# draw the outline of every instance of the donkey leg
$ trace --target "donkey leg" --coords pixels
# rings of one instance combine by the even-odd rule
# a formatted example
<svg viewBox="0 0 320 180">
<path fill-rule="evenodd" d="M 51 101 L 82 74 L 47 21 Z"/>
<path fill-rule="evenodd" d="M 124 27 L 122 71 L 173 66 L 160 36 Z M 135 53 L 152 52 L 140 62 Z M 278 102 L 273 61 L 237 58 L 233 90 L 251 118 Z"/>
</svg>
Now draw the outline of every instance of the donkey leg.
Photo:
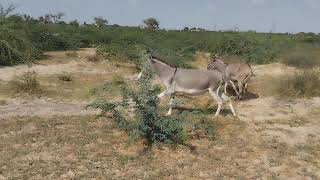
<svg viewBox="0 0 320 180">
<path fill-rule="evenodd" d="M 167 89 L 158 95 L 157 97 L 160 99 L 165 96 L 172 94 L 171 90 L 169 88 Z"/>
<path fill-rule="evenodd" d="M 237 97 L 239 100 L 242 98 L 244 83 L 243 85 L 243 81 L 238 81 L 239 91 L 239 93 Z"/>
<path fill-rule="evenodd" d="M 168 113 L 164 116 L 170 116 L 172 114 L 172 110 L 175 105 L 175 95 L 172 95 L 172 97 L 169 104 L 169 108 Z"/>
<path fill-rule="evenodd" d="M 142 76 L 142 70 L 138 75 L 135 80 L 140 80 Z"/>
<path fill-rule="evenodd" d="M 222 100 L 219 95 L 218 92 L 218 90 L 221 88 L 219 87 L 217 91 L 215 91 L 211 89 L 209 89 L 209 92 L 212 96 L 217 102 L 218 103 L 218 107 L 216 112 L 214 116 L 216 118 L 219 114 L 221 110 L 221 108 L 223 104 Z"/>
<path fill-rule="evenodd" d="M 238 97 L 239 92 L 238 92 L 236 87 L 234 83 L 232 83 L 234 82 L 230 80 L 229 82 L 230 82 L 233 88 L 237 95 Z"/>
<path fill-rule="evenodd" d="M 229 94 L 227 92 L 227 88 L 228 82 L 226 82 L 224 88 L 224 89 L 225 94 Z"/>
<path fill-rule="evenodd" d="M 164 92 L 160 93 L 157 97 L 160 99 L 164 96 L 173 94 L 175 92 L 175 88 L 174 85 L 172 85 L 168 87 L 167 88 Z"/>
<path fill-rule="evenodd" d="M 248 85 L 248 83 L 245 83 L 245 84 L 244 88 L 243 93 L 246 94 L 246 90 Z"/>
<path fill-rule="evenodd" d="M 221 96 L 223 100 L 229 103 L 229 106 L 232 112 L 233 116 L 236 116 L 236 113 L 234 107 L 233 107 L 231 99 L 225 94 L 223 92 Z"/>
</svg>

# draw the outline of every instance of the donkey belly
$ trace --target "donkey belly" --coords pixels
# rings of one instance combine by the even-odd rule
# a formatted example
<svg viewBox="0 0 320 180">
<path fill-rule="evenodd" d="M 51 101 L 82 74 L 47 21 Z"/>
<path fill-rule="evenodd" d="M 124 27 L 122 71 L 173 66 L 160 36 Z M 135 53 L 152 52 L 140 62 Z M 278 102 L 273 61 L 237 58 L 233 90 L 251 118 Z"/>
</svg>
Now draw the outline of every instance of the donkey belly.
<svg viewBox="0 0 320 180">
<path fill-rule="evenodd" d="M 201 95 L 207 92 L 209 90 L 207 89 L 200 89 L 202 90 L 196 89 L 192 89 L 180 87 L 176 87 L 175 91 L 178 92 L 187 94 L 192 95 Z"/>
</svg>

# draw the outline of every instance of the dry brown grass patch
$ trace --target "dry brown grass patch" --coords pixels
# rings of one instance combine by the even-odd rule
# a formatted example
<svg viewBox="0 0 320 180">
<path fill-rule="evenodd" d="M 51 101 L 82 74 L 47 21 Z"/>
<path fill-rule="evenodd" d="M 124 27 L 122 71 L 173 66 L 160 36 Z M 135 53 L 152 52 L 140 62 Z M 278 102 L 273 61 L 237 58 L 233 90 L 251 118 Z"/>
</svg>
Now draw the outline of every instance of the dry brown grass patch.
<svg viewBox="0 0 320 180">
<path fill-rule="evenodd" d="M 75 51 L 70 51 L 72 52 L 67 52 L 64 54 L 68 57 L 78 58 L 78 53 Z"/>
<path fill-rule="evenodd" d="M 320 66 L 320 59 L 316 56 L 311 55 L 313 54 L 299 53 L 300 52 L 296 53 L 298 52 L 291 54 L 283 58 L 281 62 L 289 66 L 291 66 L 299 68 L 313 68 L 319 66 Z"/>
<path fill-rule="evenodd" d="M 298 71 L 291 75 L 285 75 L 274 80 L 272 84 L 274 87 L 278 95 L 284 97 L 295 97 L 293 98 L 302 97 L 315 97 L 320 96 L 320 73 L 316 71 L 312 70 L 305 70 L 303 71 Z"/>
<path fill-rule="evenodd" d="M 66 72 L 61 72 L 63 73 L 57 74 L 57 78 L 62 81 L 69 82 L 73 81 L 72 80 L 72 75 L 71 74 Z"/>
<path fill-rule="evenodd" d="M 0 106 L 4 106 L 8 104 L 6 100 L 0 100 Z"/>
<path fill-rule="evenodd" d="M 90 55 L 86 57 L 86 60 L 90 62 L 96 63 L 101 61 L 99 57 L 95 54 L 96 55 Z"/>
</svg>

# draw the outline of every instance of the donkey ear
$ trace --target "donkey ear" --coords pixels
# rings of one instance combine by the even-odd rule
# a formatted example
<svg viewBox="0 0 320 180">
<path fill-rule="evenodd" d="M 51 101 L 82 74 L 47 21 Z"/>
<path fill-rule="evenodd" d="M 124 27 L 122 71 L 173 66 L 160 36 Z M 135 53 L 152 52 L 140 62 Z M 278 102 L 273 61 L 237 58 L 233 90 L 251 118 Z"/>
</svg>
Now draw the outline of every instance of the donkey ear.
<svg viewBox="0 0 320 180">
<path fill-rule="evenodd" d="M 150 60 L 152 64 L 156 63 L 156 62 L 151 56 Z"/>
</svg>

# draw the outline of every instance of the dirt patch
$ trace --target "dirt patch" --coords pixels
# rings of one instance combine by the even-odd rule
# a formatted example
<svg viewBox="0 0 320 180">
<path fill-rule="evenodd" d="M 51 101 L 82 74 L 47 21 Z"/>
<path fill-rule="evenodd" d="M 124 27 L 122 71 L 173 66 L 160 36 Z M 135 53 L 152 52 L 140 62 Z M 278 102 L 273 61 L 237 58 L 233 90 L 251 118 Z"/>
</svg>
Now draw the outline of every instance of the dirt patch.
<svg viewBox="0 0 320 180">
<path fill-rule="evenodd" d="M 35 117 L 35 116 L 40 117 L 66 116 L 79 115 L 92 115 L 97 113 L 96 111 L 88 110 L 84 108 L 89 102 L 84 102 L 70 101 L 68 102 L 58 101 L 48 98 L 32 99 L 26 100 L 10 98 L 6 100 L 7 105 L 1 106 L 0 111 L 0 119 L 7 119 L 13 117 L 21 116 L 22 117 L 26 116 Z"/>
<path fill-rule="evenodd" d="M 66 56 L 66 52 L 50 52 L 46 54 L 50 57 L 48 59 L 40 61 L 36 64 L 32 65 L 32 67 L 28 67 L 27 65 L 21 65 L 13 67 L 4 67 L 0 68 L 0 81 L 8 81 L 15 75 L 19 75 L 27 71 L 34 71 L 41 76 L 46 76 L 53 75 L 64 72 L 77 73 L 90 74 L 94 74 L 101 75 L 113 73 L 120 73 L 124 76 L 133 71 L 135 71 L 135 65 L 126 63 L 126 68 L 120 68 L 121 64 L 116 67 L 112 64 L 107 61 L 105 61 L 98 63 L 93 63 L 87 62 L 86 57 L 95 54 L 96 49 L 92 48 L 88 48 L 86 49 L 82 49 L 76 52 L 79 54 L 79 58 L 75 59 L 71 57 Z"/>
</svg>

